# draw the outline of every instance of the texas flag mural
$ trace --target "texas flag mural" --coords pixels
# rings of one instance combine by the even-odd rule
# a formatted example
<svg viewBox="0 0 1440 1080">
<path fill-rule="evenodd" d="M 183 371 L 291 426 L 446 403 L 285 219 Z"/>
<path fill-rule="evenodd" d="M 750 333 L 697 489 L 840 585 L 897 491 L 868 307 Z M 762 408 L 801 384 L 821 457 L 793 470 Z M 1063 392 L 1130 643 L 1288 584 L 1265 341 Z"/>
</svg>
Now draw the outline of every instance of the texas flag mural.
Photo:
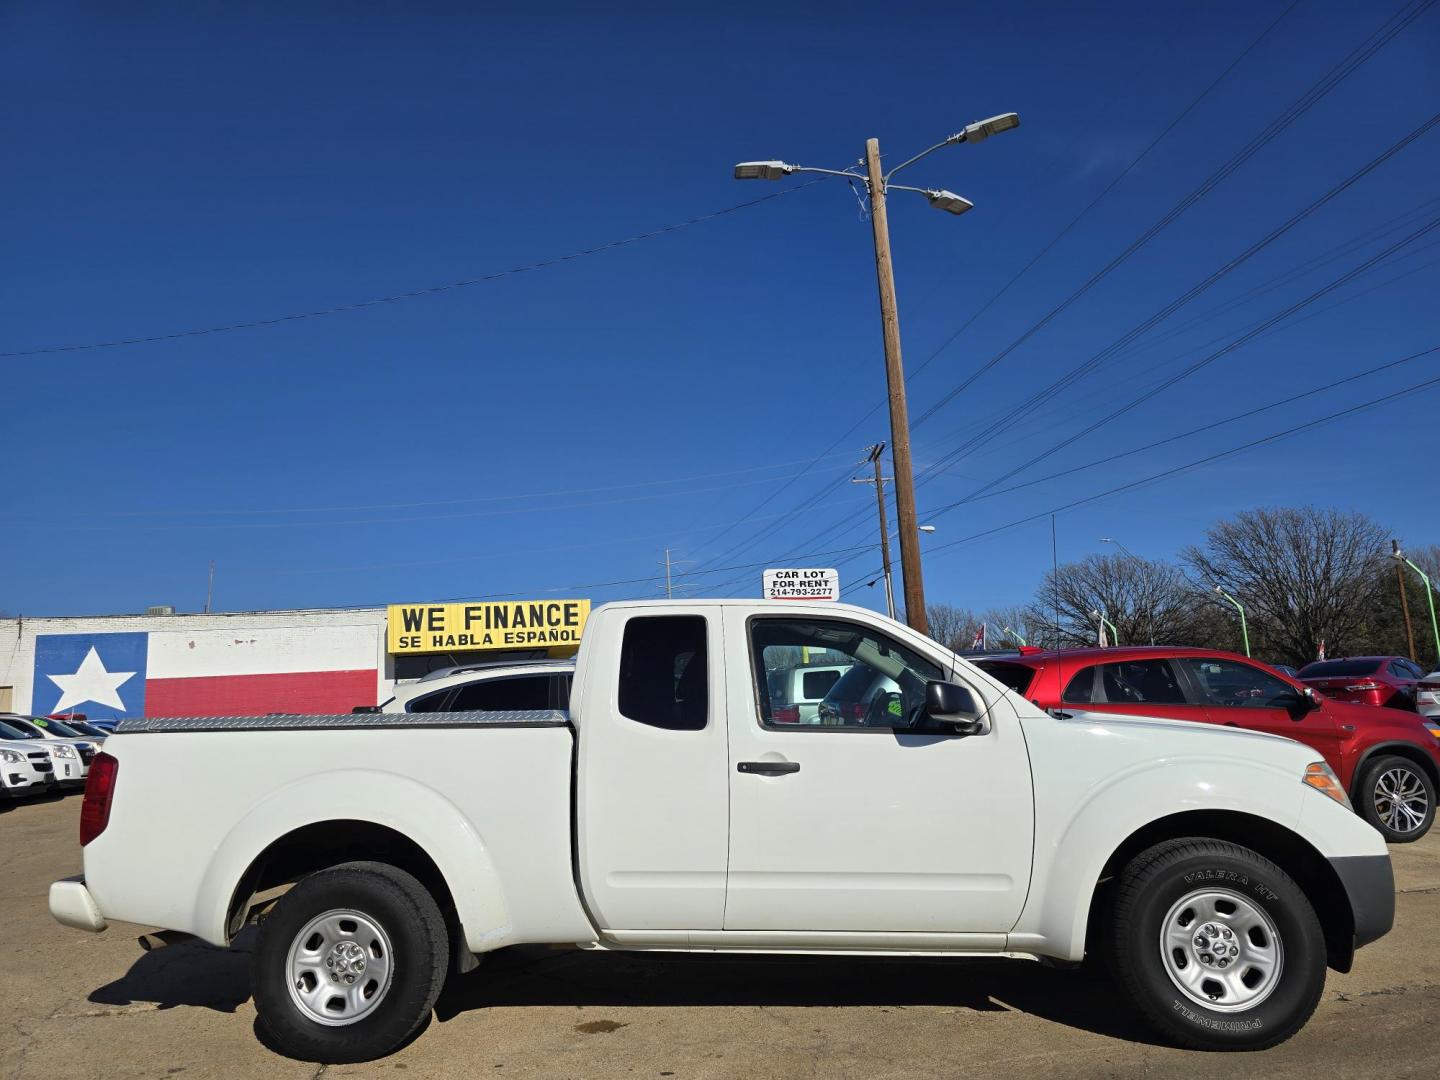
<svg viewBox="0 0 1440 1080">
<path fill-rule="evenodd" d="M 146 716 L 261 715 L 273 712 L 334 713 L 376 703 L 379 645 L 374 627 L 342 626 L 303 629 L 175 631 L 37 635 L 31 710 L 41 715 L 79 711 L 94 720 Z"/>
</svg>

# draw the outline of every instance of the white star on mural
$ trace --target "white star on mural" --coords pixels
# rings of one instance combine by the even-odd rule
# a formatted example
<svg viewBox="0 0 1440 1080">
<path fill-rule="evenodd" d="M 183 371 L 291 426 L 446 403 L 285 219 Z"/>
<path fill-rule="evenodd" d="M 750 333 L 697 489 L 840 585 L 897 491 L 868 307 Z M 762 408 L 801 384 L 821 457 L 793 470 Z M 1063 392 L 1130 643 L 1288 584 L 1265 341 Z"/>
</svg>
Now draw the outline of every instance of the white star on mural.
<svg viewBox="0 0 1440 1080">
<path fill-rule="evenodd" d="M 91 702 L 124 711 L 125 707 L 117 689 L 134 676 L 136 672 L 108 672 L 93 645 L 74 674 L 66 675 L 47 675 L 62 691 L 61 697 L 51 711 L 57 714 L 82 703 Z"/>
</svg>

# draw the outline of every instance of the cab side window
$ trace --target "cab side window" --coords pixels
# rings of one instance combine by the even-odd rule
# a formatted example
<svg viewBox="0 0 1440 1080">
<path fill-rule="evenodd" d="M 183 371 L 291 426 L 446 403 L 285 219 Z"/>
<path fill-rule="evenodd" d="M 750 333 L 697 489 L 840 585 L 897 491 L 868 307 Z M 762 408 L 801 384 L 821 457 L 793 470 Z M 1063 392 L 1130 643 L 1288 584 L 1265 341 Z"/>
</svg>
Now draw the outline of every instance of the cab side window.
<svg viewBox="0 0 1440 1080">
<path fill-rule="evenodd" d="M 798 618 L 756 618 L 751 620 L 751 644 L 760 721 L 766 727 L 798 724 L 843 729 L 875 728 L 894 729 L 914 726 L 923 709 L 927 682 L 946 677 L 940 666 L 866 626 L 839 620 Z M 790 682 L 795 671 L 810 665 L 826 665 L 837 673 L 812 715 L 804 715 L 776 691 Z"/>
<path fill-rule="evenodd" d="M 1290 684 L 1260 669 L 1240 662 L 1216 658 L 1182 658 L 1179 662 L 1185 666 L 1198 686 L 1207 705 L 1223 707 L 1278 708 L 1294 704 L 1299 694 Z"/>
<path fill-rule="evenodd" d="M 1185 694 L 1169 661 L 1162 659 L 1117 662 L 1100 666 L 1096 700 L 1117 704 L 1188 704 Z"/>
<path fill-rule="evenodd" d="M 545 710 L 550 708 L 550 678 L 544 675 L 535 675 L 475 682 L 460 687 L 445 711 L 473 711 Z"/>
<path fill-rule="evenodd" d="M 619 712 L 634 722 L 668 730 L 693 731 L 707 727 L 708 695 L 706 620 L 701 616 L 685 615 L 681 616 L 643 616 L 632 618 L 626 625 L 622 643 L 618 695 Z"/>
</svg>

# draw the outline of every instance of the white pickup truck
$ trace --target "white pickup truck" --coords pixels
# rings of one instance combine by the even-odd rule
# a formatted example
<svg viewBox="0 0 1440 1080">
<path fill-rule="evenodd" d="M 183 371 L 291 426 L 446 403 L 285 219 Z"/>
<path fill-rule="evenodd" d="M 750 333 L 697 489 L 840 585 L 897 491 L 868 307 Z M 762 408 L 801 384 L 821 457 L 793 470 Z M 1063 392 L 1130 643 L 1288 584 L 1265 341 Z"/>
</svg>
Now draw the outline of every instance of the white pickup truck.
<svg viewBox="0 0 1440 1080">
<path fill-rule="evenodd" d="M 81 815 L 85 876 L 52 884 L 49 909 L 62 924 L 99 932 L 113 919 L 179 930 L 224 947 L 251 918 L 260 918 L 252 982 L 259 1021 L 273 1045 L 306 1060 L 349 1063 L 389 1053 L 426 1020 L 449 970 L 468 971 L 482 954 L 516 943 L 572 943 L 586 949 L 1014 956 L 1074 964 L 1093 950 L 1107 958 L 1119 986 L 1160 1032 L 1188 1048 L 1251 1049 L 1277 1044 L 1304 1025 L 1321 996 L 1327 966 L 1348 971 L 1354 950 L 1390 930 L 1394 901 L 1390 861 L 1381 836 L 1348 809 L 1343 789 L 1313 751 L 1281 737 L 1134 716 L 1072 722 L 1051 717 L 926 637 L 869 611 L 830 602 L 680 601 L 606 604 L 584 631 L 569 710 L 126 721 L 95 762 Z M 772 673 L 807 661 L 868 666 L 897 686 L 879 706 L 836 710 L 824 724 L 776 723 L 769 698 Z"/>
</svg>

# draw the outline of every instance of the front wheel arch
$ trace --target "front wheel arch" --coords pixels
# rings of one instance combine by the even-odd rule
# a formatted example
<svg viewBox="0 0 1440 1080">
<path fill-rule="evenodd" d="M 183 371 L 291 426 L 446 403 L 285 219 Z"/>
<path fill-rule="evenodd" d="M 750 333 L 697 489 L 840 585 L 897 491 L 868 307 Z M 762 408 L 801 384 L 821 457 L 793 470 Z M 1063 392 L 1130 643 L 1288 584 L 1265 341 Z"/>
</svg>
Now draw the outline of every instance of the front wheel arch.
<svg viewBox="0 0 1440 1080">
<path fill-rule="evenodd" d="M 1349 793 L 1353 803 L 1359 793 L 1357 789 L 1364 769 L 1379 756 L 1396 756 L 1405 758 L 1422 769 L 1429 778 L 1436 789 L 1440 791 L 1440 767 L 1418 746 L 1412 743 L 1401 741 L 1378 743 L 1366 749 L 1356 762 L 1351 775 L 1351 787 Z"/>
<path fill-rule="evenodd" d="M 1093 888 L 1087 926 L 1085 949 L 1088 956 L 1098 945 L 1113 898 L 1113 885 L 1118 874 L 1137 854 L 1166 841 L 1187 837 L 1200 837 L 1226 841 L 1258 853 L 1276 864 L 1303 889 L 1320 920 L 1326 943 L 1328 966 L 1342 973 L 1350 970 L 1353 962 L 1355 922 L 1344 885 L 1327 859 L 1301 836 L 1267 819 L 1237 811 L 1206 810 L 1185 812 L 1158 819 L 1132 833 L 1111 854 Z"/>
</svg>

